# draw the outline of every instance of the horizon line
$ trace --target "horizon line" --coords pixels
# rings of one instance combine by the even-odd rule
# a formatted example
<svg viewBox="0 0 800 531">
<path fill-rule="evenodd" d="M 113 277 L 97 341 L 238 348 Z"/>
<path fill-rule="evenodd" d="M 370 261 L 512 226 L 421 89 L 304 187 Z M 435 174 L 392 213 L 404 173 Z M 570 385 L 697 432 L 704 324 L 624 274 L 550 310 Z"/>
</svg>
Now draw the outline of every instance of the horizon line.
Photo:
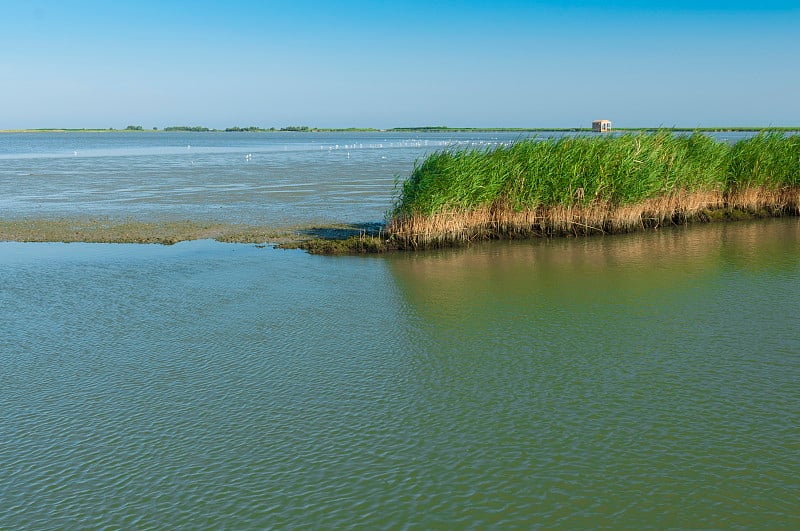
<svg viewBox="0 0 800 531">
<path fill-rule="evenodd" d="M 418 126 L 404 126 L 383 128 L 350 126 L 346 127 L 287 126 L 280 127 L 242 126 L 231 126 L 223 128 L 177 125 L 172 126 L 145 128 L 141 126 L 128 126 L 124 128 L 68 127 L 45 127 L 0 129 L 0 133 L 49 132 L 127 132 L 134 133 L 157 132 L 348 132 L 361 132 L 446 131 L 492 131 L 496 132 L 509 131 L 592 131 L 591 126 L 587 127 L 514 127 L 492 126 L 481 127 L 467 126 L 463 127 L 457 126 L 430 125 Z M 800 131 L 800 125 L 782 126 L 769 125 L 761 126 L 714 125 L 708 126 L 659 126 L 635 126 L 629 127 L 613 126 L 612 131 L 658 130 L 691 131 Z"/>
</svg>

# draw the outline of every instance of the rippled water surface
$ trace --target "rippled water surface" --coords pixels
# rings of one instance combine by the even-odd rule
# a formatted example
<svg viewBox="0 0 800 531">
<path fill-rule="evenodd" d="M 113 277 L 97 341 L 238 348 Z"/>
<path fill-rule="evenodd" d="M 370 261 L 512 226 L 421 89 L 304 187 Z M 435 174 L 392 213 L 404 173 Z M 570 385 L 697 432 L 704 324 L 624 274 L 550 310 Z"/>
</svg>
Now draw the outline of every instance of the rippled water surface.
<svg viewBox="0 0 800 531">
<path fill-rule="evenodd" d="M 291 251 L 200 241 L 170 246 L 0 243 L 0 529 L 127 528 L 454 528 L 798 528 L 798 478 L 800 474 L 800 220 L 793 218 L 692 227 L 626 236 L 483 245 L 464 250 L 383 257 L 322 258 Z"/>
</svg>

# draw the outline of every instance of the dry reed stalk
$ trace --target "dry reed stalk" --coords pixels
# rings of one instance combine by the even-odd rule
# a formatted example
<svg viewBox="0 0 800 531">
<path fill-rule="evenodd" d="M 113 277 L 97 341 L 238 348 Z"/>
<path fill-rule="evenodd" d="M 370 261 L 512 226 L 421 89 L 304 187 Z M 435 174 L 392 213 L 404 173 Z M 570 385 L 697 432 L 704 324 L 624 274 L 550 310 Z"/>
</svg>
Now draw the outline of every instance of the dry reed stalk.
<svg viewBox="0 0 800 531">
<path fill-rule="evenodd" d="M 788 213 L 800 213 L 800 187 L 778 189 L 749 188 L 727 196 L 718 190 L 710 190 L 690 192 L 684 190 L 661 197 L 649 199 L 636 204 L 616 206 L 601 202 L 584 205 L 560 205 L 515 211 L 506 202 L 467 211 L 446 211 L 428 216 L 416 215 L 395 217 L 389 222 L 388 231 L 400 247 L 413 248 L 439 247 L 470 240 L 543 236 L 576 235 L 628 232 L 656 227 L 666 224 L 682 223 L 706 218 L 708 212 L 732 208 L 757 213 L 765 209 Z"/>
<path fill-rule="evenodd" d="M 777 189 L 771 189 L 760 187 L 748 187 L 748 188 L 736 190 L 729 194 L 728 201 L 729 207 L 750 212 L 760 212 L 766 210 L 771 210 L 777 213 L 787 212 L 788 213 L 797 213 L 800 206 L 800 187 L 785 187 Z"/>
</svg>

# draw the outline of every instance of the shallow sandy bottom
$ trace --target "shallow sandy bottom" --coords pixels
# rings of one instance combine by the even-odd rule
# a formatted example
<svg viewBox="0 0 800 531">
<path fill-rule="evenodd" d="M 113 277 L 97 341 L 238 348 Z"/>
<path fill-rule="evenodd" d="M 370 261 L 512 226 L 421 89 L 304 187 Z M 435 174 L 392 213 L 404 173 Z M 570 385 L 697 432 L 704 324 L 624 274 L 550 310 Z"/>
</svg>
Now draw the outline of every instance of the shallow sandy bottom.
<svg viewBox="0 0 800 531">
<path fill-rule="evenodd" d="M 66 219 L 36 219 L 0 220 L 0 241 L 35 242 L 135 243 L 156 243 L 169 245 L 183 241 L 206 239 L 212 239 L 223 242 L 242 243 L 286 244 L 315 238 L 340 239 L 371 231 L 373 227 L 365 225 L 354 225 L 308 226 L 284 228 L 230 224 L 216 222 L 178 221 L 163 221 L 147 222 L 136 220 L 121 220 L 82 218 Z"/>
</svg>

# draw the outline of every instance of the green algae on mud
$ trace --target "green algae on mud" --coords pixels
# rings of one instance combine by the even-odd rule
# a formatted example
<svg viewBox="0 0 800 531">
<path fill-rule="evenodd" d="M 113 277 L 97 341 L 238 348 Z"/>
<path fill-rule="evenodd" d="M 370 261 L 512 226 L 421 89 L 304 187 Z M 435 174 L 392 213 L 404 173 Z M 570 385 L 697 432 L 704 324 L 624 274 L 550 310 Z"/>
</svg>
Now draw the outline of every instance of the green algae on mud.
<svg viewBox="0 0 800 531">
<path fill-rule="evenodd" d="M 314 254 L 348 254 L 384 252 L 393 248 L 384 231 L 383 224 L 335 224 L 324 226 L 306 226 L 285 228 L 192 221 L 191 220 L 151 222 L 130 219 L 126 220 L 98 219 L 94 218 L 42 219 L 23 219 L 0 220 L 0 241 L 84 243 L 126 243 L 171 245 L 184 241 L 211 239 L 226 243 L 265 244 L 284 249 L 302 249 Z"/>
<path fill-rule="evenodd" d="M 182 241 L 208 239 L 232 243 L 281 243 L 297 238 L 295 231 L 291 229 L 278 230 L 266 227 L 226 224 L 213 222 L 175 221 L 148 222 L 137 220 L 121 220 L 86 218 L 65 219 L 27 219 L 0 220 L 0 241 L 45 242 L 125 243 L 160 244 L 171 245 Z"/>
<path fill-rule="evenodd" d="M 301 249 L 313 254 L 344 254 L 377 253 L 395 249 L 385 232 L 382 224 L 335 224 L 324 226 L 306 226 L 276 229 L 264 226 L 241 225 L 187 220 L 175 221 L 147 222 L 133 219 L 119 220 L 93 218 L 27 219 L 0 220 L 0 241 L 84 243 L 126 243 L 171 245 L 184 241 L 211 239 L 226 243 L 263 244 L 285 249 Z"/>
</svg>

